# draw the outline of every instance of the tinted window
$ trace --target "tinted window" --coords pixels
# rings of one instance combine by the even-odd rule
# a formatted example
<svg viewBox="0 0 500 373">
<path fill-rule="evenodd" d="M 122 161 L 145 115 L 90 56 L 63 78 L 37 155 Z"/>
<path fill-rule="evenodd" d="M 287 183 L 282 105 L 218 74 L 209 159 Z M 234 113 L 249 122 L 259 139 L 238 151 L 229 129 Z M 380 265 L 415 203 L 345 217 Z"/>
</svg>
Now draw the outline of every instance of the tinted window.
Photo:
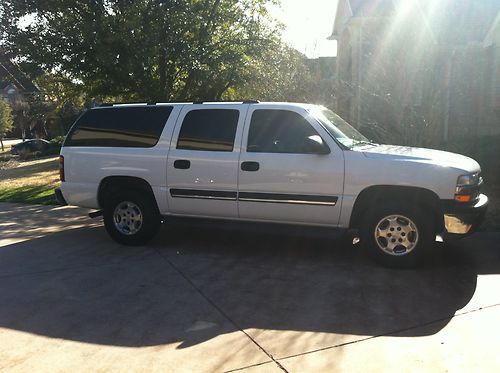
<svg viewBox="0 0 500 373">
<path fill-rule="evenodd" d="M 219 109 L 203 109 L 190 111 L 185 117 L 181 128 L 177 145 L 177 149 L 197 150 L 208 151 L 226 151 L 231 152 L 233 149 L 239 114 L 239 110 Z"/>
<path fill-rule="evenodd" d="M 315 130 L 305 118 L 299 114 L 288 110 L 257 110 L 253 112 L 249 132 L 247 150 L 249 152 L 284 153 L 312 153 L 309 148 L 311 140 L 317 140 L 322 141 L 318 134 Z"/>
<path fill-rule="evenodd" d="M 134 107 L 106 108 L 90 110 L 83 114 L 75 124 L 68 135 L 64 145 L 67 146 L 92 146 L 115 147 L 152 147 L 156 145 L 171 112 L 173 107 L 161 106 L 156 106 L 152 107 Z"/>
</svg>

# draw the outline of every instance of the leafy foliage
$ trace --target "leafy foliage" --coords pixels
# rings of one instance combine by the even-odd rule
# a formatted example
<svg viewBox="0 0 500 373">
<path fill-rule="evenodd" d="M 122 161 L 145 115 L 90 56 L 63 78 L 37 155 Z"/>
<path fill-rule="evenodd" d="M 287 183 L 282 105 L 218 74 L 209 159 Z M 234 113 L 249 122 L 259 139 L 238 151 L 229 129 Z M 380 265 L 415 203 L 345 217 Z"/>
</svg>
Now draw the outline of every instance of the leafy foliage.
<svg viewBox="0 0 500 373">
<path fill-rule="evenodd" d="M 1 148 L 3 152 L 4 150 L 3 139 L 5 136 L 11 129 L 13 125 L 13 119 L 12 110 L 10 106 L 4 98 L 0 98 L 0 138 Z"/>
<path fill-rule="evenodd" d="M 238 97 L 283 98 L 289 95 L 301 96 L 299 83 L 306 75 L 303 57 L 282 43 L 279 37 L 281 27 L 268 13 L 266 6 L 271 0 L 126 0 L 85 0 L 3 1 L 1 31 L 5 43 L 3 49 L 32 72 L 42 70 L 46 72 L 42 79 L 50 96 L 57 96 L 59 110 L 69 103 L 76 105 L 94 100 L 179 100 L 192 99 L 213 100 Z M 27 19 L 34 20 L 25 26 L 22 21 Z"/>
</svg>

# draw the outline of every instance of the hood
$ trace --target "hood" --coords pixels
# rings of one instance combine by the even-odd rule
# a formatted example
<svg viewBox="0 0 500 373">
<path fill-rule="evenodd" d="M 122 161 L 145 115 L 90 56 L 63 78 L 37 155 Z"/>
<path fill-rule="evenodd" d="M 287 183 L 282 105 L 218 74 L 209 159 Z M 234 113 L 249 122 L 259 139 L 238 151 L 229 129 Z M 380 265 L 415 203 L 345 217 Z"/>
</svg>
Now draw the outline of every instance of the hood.
<svg viewBox="0 0 500 373">
<path fill-rule="evenodd" d="M 443 167 L 449 167 L 464 171 L 466 173 L 471 173 L 480 171 L 480 166 L 474 159 L 458 154 L 449 152 L 430 149 L 409 147 L 405 146 L 385 145 L 378 145 L 369 148 L 359 149 L 367 157 L 373 159 L 380 159 L 407 162 L 423 163 L 437 165 Z"/>
</svg>

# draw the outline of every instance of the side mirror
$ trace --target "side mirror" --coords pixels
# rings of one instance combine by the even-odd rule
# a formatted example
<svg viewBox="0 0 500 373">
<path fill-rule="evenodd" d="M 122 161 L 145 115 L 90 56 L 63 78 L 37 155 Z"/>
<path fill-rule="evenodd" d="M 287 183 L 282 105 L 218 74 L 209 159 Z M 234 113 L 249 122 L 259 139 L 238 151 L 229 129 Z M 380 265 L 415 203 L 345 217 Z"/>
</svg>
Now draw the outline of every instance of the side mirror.
<svg viewBox="0 0 500 373">
<path fill-rule="evenodd" d="M 330 154 L 330 149 L 320 136 L 316 135 L 307 138 L 306 141 L 305 149 L 307 153 L 311 154 L 315 154 L 322 155 Z"/>
</svg>

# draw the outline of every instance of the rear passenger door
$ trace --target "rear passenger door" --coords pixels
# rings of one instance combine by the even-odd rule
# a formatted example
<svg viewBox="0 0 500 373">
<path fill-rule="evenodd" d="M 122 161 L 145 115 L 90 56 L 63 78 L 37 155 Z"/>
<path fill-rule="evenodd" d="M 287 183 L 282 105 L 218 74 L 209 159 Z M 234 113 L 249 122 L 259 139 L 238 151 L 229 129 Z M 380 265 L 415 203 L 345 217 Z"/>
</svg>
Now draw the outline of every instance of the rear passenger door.
<svg viewBox="0 0 500 373">
<path fill-rule="evenodd" d="M 173 134 L 167 164 L 167 178 L 169 211 L 174 214 L 187 215 L 234 218 L 238 217 L 237 192 L 238 163 L 241 139 L 245 116 L 248 105 L 222 104 L 195 104 L 186 106 L 182 109 Z"/>
</svg>

